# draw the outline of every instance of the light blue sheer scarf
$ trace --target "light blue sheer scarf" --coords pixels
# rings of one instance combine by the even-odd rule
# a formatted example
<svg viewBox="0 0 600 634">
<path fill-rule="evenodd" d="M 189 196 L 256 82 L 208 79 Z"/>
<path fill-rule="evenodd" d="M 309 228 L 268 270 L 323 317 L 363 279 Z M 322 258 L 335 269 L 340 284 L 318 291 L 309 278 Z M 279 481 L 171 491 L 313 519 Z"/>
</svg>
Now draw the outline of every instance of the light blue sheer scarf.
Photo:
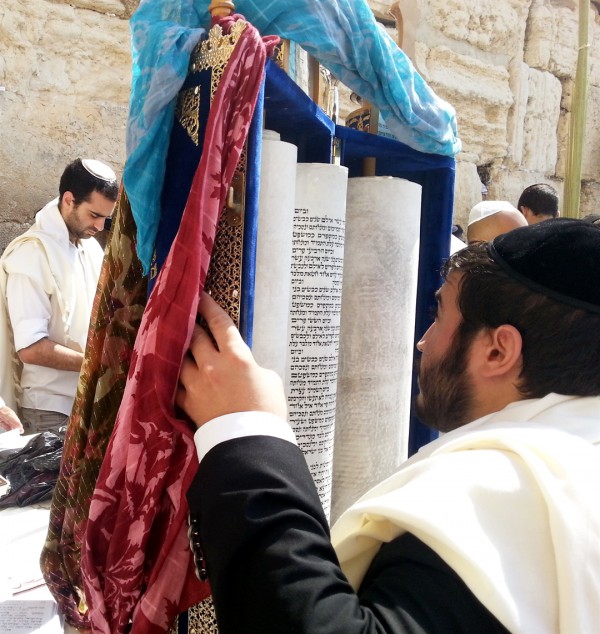
<svg viewBox="0 0 600 634">
<path fill-rule="evenodd" d="M 382 27 L 378 25 L 366 0 L 236 0 L 236 9 L 264 35 L 275 34 L 298 43 L 343 83 L 366 100 L 377 106 L 391 131 L 398 140 L 419 151 L 450 156 L 460 151 L 460 142 L 457 135 L 455 110 L 448 103 L 439 98 L 416 71 L 411 62 Z M 138 231 L 138 254 L 146 272 L 149 268 L 160 217 L 160 198 L 169 139 L 177 94 L 186 77 L 190 55 L 211 21 L 208 11 L 209 0 L 142 0 L 131 20 L 133 67 L 132 89 L 127 134 L 127 159 L 123 178 Z"/>
</svg>

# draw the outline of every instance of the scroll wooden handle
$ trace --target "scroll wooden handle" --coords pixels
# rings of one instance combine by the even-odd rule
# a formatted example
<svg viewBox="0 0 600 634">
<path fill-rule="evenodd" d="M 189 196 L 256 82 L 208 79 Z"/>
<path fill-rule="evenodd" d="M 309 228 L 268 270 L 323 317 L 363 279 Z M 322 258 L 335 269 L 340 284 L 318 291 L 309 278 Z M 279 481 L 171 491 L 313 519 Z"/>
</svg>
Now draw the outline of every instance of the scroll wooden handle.
<svg viewBox="0 0 600 634">
<path fill-rule="evenodd" d="M 397 34 L 397 43 L 399 48 L 402 48 L 403 40 L 404 23 L 399 1 L 392 3 L 389 12 L 394 18 L 396 22 Z"/>
<path fill-rule="evenodd" d="M 209 11 L 213 18 L 218 17 L 225 17 L 230 15 L 234 12 L 235 8 L 234 3 L 230 0 L 212 0 L 209 6 Z"/>
</svg>

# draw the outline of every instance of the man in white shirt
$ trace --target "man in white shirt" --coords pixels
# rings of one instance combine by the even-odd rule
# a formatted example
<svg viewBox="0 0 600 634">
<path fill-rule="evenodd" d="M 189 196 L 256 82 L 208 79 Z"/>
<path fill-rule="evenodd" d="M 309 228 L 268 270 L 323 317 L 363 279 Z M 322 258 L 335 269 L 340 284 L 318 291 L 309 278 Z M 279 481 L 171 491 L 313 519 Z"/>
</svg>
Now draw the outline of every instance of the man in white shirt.
<svg viewBox="0 0 600 634">
<path fill-rule="evenodd" d="M 104 253 L 98 242 L 90 239 L 104 228 L 105 221 L 112 216 L 118 193 L 118 184 L 114 170 L 98 160 L 77 158 L 65 168 L 59 183 L 59 196 L 38 212 L 33 226 L 9 244 L 0 261 L 0 287 L 3 303 L 0 328 L 8 348 L 17 352 L 12 355 L 13 364 L 5 363 L 1 386 L 5 404 L 13 408 L 19 403 L 22 423 L 26 434 L 57 428 L 66 423 L 71 411 L 84 354 L 92 307 Z"/>
<path fill-rule="evenodd" d="M 474 243 L 452 255 L 444 267 L 435 320 L 416 347 L 421 353 L 417 410 L 422 421 L 445 433 L 405 462 L 397 472 L 365 494 L 329 529 L 307 466 L 286 418 L 286 401 L 278 376 L 258 366 L 228 316 L 205 294 L 199 310 L 214 338 L 197 327 L 182 368 L 177 402 L 199 428 L 194 437 L 201 466 L 187 494 L 191 521 L 190 537 L 199 575 L 209 579 L 220 633 L 335 633 L 514 632 L 570 633 L 595 631 L 600 620 L 600 508 L 597 501 L 600 483 L 600 228 L 577 220 L 557 219 L 513 230 L 487 242 Z"/>
</svg>

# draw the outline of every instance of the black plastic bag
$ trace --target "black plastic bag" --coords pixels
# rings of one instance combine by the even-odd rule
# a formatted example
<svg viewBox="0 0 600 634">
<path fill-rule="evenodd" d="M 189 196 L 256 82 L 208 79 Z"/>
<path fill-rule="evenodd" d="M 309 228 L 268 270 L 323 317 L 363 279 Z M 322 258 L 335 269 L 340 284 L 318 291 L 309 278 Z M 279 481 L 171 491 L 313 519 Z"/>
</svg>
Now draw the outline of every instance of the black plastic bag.
<svg viewBox="0 0 600 634">
<path fill-rule="evenodd" d="M 8 494 L 0 498 L 0 508 L 8 506 L 23 506 L 41 501 L 50 497 L 58 477 L 64 442 L 64 434 L 61 429 L 58 433 L 47 431 L 39 434 L 33 438 L 20 450 L 13 449 L 0 452 L 0 473 L 10 482 L 10 490 Z"/>
</svg>

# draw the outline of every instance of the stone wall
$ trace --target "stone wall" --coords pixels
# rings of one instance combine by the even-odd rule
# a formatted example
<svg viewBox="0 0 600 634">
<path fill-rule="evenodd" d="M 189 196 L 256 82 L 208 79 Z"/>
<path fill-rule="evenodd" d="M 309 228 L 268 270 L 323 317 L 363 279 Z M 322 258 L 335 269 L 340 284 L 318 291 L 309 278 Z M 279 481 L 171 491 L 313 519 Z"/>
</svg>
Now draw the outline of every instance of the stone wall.
<svg viewBox="0 0 600 634">
<path fill-rule="evenodd" d="M 110 164 L 120 175 L 125 157 L 125 131 L 130 85 L 129 25 L 127 20 L 131 7 L 118 0 L 72 0 L 68 2 L 40 0 L 3 0 L 0 9 L 0 40 L 3 49 L 0 58 L 0 126 L 2 137 L 0 155 L 0 249 L 30 225 L 37 210 L 58 194 L 58 182 L 64 167 L 77 156 L 98 158 Z"/>
<path fill-rule="evenodd" d="M 457 158 L 455 221 L 465 226 L 469 208 L 481 199 L 482 178 L 492 198 L 510 199 L 515 204 L 523 187 L 535 182 L 547 182 L 555 186 L 561 195 L 572 86 L 577 56 L 577 3 L 573 0 L 401 0 L 404 23 L 403 47 L 432 88 L 456 107 L 463 149 Z M 91 156 L 109 162 L 120 175 L 125 157 L 125 133 L 130 83 L 129 18 L 138 0 L 2 0 L 0 11 L 0 127 L 3 141 L 0 145 L 0 250 L 32 221 L 34 212 L 57 194 L 58 179 L 65 165 L 76 156 Z M 582 212 L 599 211 L 600 183 L 600 22 L 596 5 L 591 14 L 590 90 L 583 165 Z M 395 38 L 394 20 L 387 13 L 391 0 L 371 0 L 371 6 Z M 357 106 L 349 102 L 349 92 L 342 91 L 342 115 Z"/>
<path fill-rule="evenodd" d="M 488 199 L 509 199 L 515 206 L 523 188 L 538 181 L 554 185 L 562 198 L 572 88 L 577 59 L 578 37 L 577 1 L 570 0 L 406 0 L 407 4 L 419 4 L 419 24 L 413 27 L 416 42 L 413 62 L 438 94 L 451 102 L 456 109 L 463 150 L 458 156 L 454 219 L 465 227 L 470 207 L 481 200 L 482 178 L 488 190 Z M 588 102 L 582 179 L 581 214 L 599 210 L 600 168 L 600 24 L 597 3 L 593 3 L 590 15 L 590 90 Z"/>
</svg>

